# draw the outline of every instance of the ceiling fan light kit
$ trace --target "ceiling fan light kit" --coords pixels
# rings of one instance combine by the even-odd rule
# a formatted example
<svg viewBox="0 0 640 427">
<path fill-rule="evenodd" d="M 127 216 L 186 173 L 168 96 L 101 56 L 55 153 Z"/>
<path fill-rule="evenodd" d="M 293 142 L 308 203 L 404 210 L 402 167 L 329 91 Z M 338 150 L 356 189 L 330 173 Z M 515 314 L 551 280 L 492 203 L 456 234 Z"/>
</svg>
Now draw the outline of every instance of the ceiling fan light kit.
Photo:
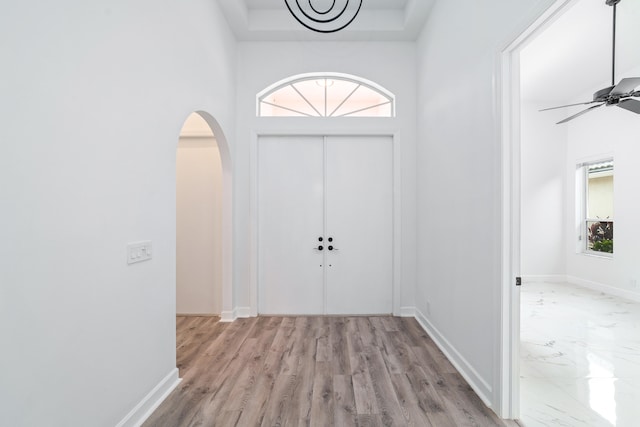
<svg viewBox="0 0 640 427">
<path fill-rule="evenodd" d="M 640 102 L 630 98 L 640 97 L 640 90 L 635 91 L 636 87 L 640 86 L 640 77 L 628 78 L 623 78 L 616 86 L 615 79 L 616 39 L 616 6 L 622 0 L 606 0 L 606 4 L 613 7 L 612 70 L 612 86 L 598 90 L 594 93 L 592 101 L 566 105 L 544 109 L 539 111 L 545 111 L 574 106 L 594 104 L 598 103 L 598 105 L 594 105 L 557 123 L 558 124 L 565 123 L 602 106 L 616 106 L 640 115 Z"/>
</svg>

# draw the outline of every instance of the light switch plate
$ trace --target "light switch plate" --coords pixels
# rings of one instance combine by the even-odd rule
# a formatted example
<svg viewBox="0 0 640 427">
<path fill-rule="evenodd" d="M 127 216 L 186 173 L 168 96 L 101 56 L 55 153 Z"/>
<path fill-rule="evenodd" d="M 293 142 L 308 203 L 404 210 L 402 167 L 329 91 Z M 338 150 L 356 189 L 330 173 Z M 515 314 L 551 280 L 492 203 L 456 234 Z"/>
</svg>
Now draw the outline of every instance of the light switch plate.
<svg viewBox="0 0 640 427">
<path fill-rule="evenodd" d="M 152 241 L 143 241 L 139 242 L 127 243 L 127 263 L 130 264 L 136 263 L 149 260 L 152 258 Z"/>
</svg>

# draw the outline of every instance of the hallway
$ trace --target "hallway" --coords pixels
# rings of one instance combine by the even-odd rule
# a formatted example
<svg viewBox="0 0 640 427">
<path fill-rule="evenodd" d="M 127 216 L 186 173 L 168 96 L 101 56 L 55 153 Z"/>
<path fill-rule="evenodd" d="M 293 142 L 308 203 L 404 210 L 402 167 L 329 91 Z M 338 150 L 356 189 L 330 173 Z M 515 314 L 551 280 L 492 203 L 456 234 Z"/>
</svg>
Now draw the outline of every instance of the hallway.
<svg viewBox="0 0 640 427">
<path fill-rule="evenodd" d="M 172 426 L 213 425 L 225 426 L 288 425 L 349 426 L 406 425 L 446 427 L 451 426 L 500 426 L 505 425 L 479 399 L 414 319 L 386 317 L 267 317 L 240 319 L 232 323 L 218 323 L 217 318 L 179 317 L 177 323 L 178 366 L 183 381 L 148 420 L 145 426 Z"/>
</svg>

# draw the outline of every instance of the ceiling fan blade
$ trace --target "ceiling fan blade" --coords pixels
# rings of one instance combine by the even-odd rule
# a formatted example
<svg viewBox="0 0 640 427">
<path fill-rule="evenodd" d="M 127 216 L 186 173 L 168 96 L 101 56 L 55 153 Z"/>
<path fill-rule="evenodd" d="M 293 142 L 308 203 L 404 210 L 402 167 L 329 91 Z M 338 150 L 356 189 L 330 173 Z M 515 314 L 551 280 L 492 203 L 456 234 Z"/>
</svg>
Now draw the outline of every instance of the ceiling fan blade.
<svg viewBox="0 0 640 427">
<path fill-rule="evenodd" d="M 565 105 L 561 106 L 552 107 L 539 110 L 538 111 L 540 112 L 552 110 L 557 109 L 574 106 L 586 105 L 594 103 L 600 101 L 591 101 L 587 102 L 579 103 Z"/>
<path fill-rule="evenodd" d="M 630 99 L 626 99 L 626 100 L 621 101 L 617 104 L 619 107 L 635 113 L 640 114 L 640 101 Z"/>
<path fill-rule="evenodd" d="M 635 78 L 626 78 L 621 80 L 612 90 L 610 94 L 613 95 L 626 95 L 632 93 L 635 88 L 640 85 L 640 76 Z"/>
<path fill-rule="evenodd" d="M 561 121 L 556 123 L 556 124 L 560 124 L 565 123 L 578 117 L 596 108 L 598 108 L 606 104 L 603 103 L 602 104 L 596 105 L 588 108 Z"/>
</svg>

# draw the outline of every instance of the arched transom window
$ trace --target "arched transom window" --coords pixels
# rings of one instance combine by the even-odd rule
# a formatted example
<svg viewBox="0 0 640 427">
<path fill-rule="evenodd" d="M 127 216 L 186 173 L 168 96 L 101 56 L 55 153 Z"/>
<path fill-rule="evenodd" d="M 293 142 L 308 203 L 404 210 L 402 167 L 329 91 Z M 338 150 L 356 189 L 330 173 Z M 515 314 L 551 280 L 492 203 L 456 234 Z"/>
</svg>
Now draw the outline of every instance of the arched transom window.
<svg viewBox="0 0 640 427">
<path fill-rule="evenodd" d="M 354 76 L 332 73 L 322 73 L 320 74 L 308 74 L 295 76 L 275 84 L 262 91 L 257 97 L 257 113 L 259 117 L 395 117 L 395 96 L 375 83 Z"/>
</svg>

